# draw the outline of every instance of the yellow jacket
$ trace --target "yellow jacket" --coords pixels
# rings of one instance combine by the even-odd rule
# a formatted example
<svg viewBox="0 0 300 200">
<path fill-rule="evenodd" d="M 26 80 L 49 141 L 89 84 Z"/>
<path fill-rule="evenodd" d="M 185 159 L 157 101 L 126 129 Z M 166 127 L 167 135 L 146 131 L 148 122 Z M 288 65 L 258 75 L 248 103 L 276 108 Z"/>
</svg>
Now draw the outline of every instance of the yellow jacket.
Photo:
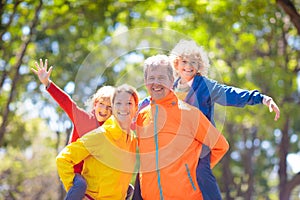
<svg viewBox="0 0 300 200">
<path fill-rule="evenodd" d="M 87 189 L 86 194 L 95 199 L 125 199 L 127 189 L 133 174 L 134 170 L 136 154 L 135 155 L 137 142 L 133 132 L 129 135 L 124 132 L 118 124 L 114 116 L 111 116 L 102 126 L 90 132 L 64 148 L 59 154 L 56 159 L 58 174 L 67 192 L 73 184 L 74 175 L 75 177 L 73 166 L 78 163 L 84 160 L 82 175 L 87 182 Z"/>
</svg>

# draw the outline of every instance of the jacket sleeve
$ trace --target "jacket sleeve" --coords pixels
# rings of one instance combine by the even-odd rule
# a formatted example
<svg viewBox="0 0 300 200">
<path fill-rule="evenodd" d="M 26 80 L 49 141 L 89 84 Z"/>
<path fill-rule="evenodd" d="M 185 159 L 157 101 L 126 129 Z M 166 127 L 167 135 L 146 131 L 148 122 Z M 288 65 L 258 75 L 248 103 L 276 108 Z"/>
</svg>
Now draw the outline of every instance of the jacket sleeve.
<svg viewBox="0 0 300 200">
<path fill-rule="evenodd" d="M 229 145 L 227 141 L 223 135 L 221 133 L 217 140 L 214 146 L 212 147 L 211 152 L 211 168 L 212 168 L 221 160 L 228 150 L 229 149 Z M 215 130 L 215 127 L 211 125 L 211 128 L 212 126 Z M 208 134 L 210 134 L 209 132 Z"/>
<path fill-rule="evenodd" d="M 86 111 L 77 106 L 77 105 L 71 98 L 71 97 L 56 85 L 55 85 L 52 81 L 47 89 L 49 93 L 53 98 L 66 113 L 76 128 L 79 137 L 81 137 L 86 133 L 96 128 L 100 125 L 95 118 L 95 116 L 86 112 Z"/>
<path fill-rule="evenodd" d="M 223 135 L 215 128 L 203 114 L 199 110 L 199 116 L 198 127 L 196 133 L 196 140 L 209 147 L 209 148 L 211 152 L 211 168 L 212 168 L 219 162 L 229 149 L 229 145 L 227 141 Z"/>
<path fill-rule="evenodd" d="M 149 96 L 147 97 L 146 97 L 140 101 L 138 105 L 138 109 L 137 113 L 144 108 L 150 104 L 151 100 L 150 101 L 150 96 Z"/>
<path fill-rule="evenodd" d="M 221 105 L 228 106 L 243 107 L 247 105 L 253 105 L 260 104 L 262 103 L 263 95 L 259 91 L 255 90 L 247 90 L 221 84 L 220 84 L 215 81 L 209 79 L 205 79 L 205 81 L 211 96 L 211 100 Z"/>
<path fill-rule="evenodd" d="M 59 154 L 56 158 L 56 162 L 58 173 L 59 176 L 63 184 L 66 191 L 69 191 L 73 184 L 73 180 L 75 176 L 74 170 L 73 166 L 83 160 L 88 156 L 89 156 L 89 152 L 88 151 L 80 140 L 77 141 L 72 143 L 66 146 Z"/>
<path fill-rule="evenodd" d="M 66 92 L 65 92 L 55 84 L 52 81 L 47 89 L 47 90 L 52 97 L 66 113 L 74 124 L 74 117 L 73 113 L 77 112 L 80 110 L 82 111 L 80 112 L 84 112 L 83 110 L 79 108 L 76 104 Z"/>
</svg>

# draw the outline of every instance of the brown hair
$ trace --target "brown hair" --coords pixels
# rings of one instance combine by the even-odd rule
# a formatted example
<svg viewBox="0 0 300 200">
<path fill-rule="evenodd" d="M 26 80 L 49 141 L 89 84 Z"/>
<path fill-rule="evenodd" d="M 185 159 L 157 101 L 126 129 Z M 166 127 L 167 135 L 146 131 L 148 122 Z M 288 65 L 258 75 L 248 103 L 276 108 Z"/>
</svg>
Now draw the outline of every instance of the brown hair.
<svg viewBox="0 0 300 200">
<path fill-rule="evenodd" d="M 116 94 L 120 93 L 121 92 L 126 92 L 132 95 L 134 99 L 135 103 L 136 109 L 138 108 L 139 98 L 137 90 L 132 86 L 127 84 L 123 84 L 121 85 L 116 88 L 114 93 L 112 97 L 112 105 L 115 100 Z"/>
</svg>

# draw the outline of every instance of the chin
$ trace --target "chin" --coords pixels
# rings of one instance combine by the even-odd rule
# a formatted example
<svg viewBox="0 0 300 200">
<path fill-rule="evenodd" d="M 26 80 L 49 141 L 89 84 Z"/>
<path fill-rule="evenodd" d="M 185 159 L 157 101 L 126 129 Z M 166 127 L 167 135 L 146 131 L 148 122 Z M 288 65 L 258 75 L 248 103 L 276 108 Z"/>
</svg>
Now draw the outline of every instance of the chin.
<svg viewBox="0 0 300 200">
<path fill-rule="evenodd" d="M 107 120 L 109 118 L 103 117 L 97 117 L 97 119 L 99 122 L 103 122 Z"/>
</svg>

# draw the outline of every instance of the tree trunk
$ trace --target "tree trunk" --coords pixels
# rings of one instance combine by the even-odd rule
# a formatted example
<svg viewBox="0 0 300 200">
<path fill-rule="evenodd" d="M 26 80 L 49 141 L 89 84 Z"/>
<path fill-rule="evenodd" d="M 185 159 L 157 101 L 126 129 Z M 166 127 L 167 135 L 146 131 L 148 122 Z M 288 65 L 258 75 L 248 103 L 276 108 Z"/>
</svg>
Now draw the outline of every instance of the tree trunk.
<svg viewBox="0 0 300 200">
<path fill-rule="evenodd" d="M 2 41 L 3 35 L 4 35 L 11 24 L 16 13 L 18 5 L 22 2 L 20 1 L 16 1 L 18 2 L 14 3 L 13 13 L 10 16 L 8 22 L 4 26 L 1 21 L 0 24 L 0 50 L 4 50 L 3 39 Z M 4 84 L 4 82 L 8 74 L 8 72 L 6 68 L 6 66 L 4 66 L 4 69 L 0 79 L 0 95 Z M 3 16 L 5 5 L 5 3 L 1 1 L 0 6 L 0 16 Z M 1 51 L 4 53 L 0 56 L 3 58 L 7 58 L 6 57 L 5 53 L 8 51 Z M 9 44 L 8 45 L 9 47 Z"/>
<path fill-rule="evenodd" d="M 230 156 L 231 151 L 229 150 L 226 154 L 222 160 L 221 165 L 222 163 L 222 173 L 223 171 L 222 182 L 225 183 L 221 186 L 223 186 L 223 190 L 221 190 L 225 192 L 225 198 L 223 198 L 229 200 L 233 200 L 235 199 L 230 196 L 231 187 L 234 186 L 233 175 L 231 171 L 230 164 L 231 157 Z M 233 129 L 232 125 L 228 123 L 226 126 L 227 127 L 227 131 L 228 133 L 232 133 L 233 132 L 232 129 Z M 233 134 L 229 134 L 228 142 L 229 141 L 234 141 L 233 138 Z"/>
<path fill-rule="evenodd" d="M 14 74 L 12 78 L 12 84 L 9 96 L 3 109 L 2 117 L 2 122 L 0 126 L 0 146 L 2 145 L 3 141 L 3 140 L 9 120 L 9 106 L 12 102 L 15 96 L 16 91 L 16 87 L 20 76 L 19 70 L 21 66 L 23 58 L 27 49 L 28 45 L 30 42 L 34 32 L 35 28 L 38 24 L 39 14 L 43 4 L 42 0 L 40 0 L 40 2 L 38 6 L 35 11 L 35 16 L 31 23 L 30 30 L 28 37 L 21 46 L 20 51 L 17 55 L 16 58 L 16 64 L 11 68 L 14 69 Z"/>
<path fill-rule="evenodd" d="M 245 174 L 248 179 L 247 180 L 248 189 L 247 190 L 245 194 L 245 200 L 251 200 L 254 192 L 254 171 L 253 169 L 254 163 L 253 161 L 255 148 L 254 141 L 256 139 L 257 135 L 257 129 L 258 128 L 254 127 L 249 130 L 244 129 L 244 134 L 245 140 L 244 139 L 245 145 L 248 139 L 251 139 L 252 146 L 248 149 L 248 148 L 245 149 L 245 153 L 247 154 L 244 155 L 245 163 Z"/>
<path fill-rule="evenodd" d="M 286 159 L 288 154 L 289 144 L 289 138 L 288 134 L 289 126 L 289 116 L 287 116 L 286 119 L 284 126 L 284 128 L 282 131 L 282 137 L 281 142 L 279 146 L 279 160 L 280 158 L 279 165 L 279 169 L 278 173 L 279 177 L 279 192 L 280 200 L 285 200 L 289 199 L 290 194 L 291 193 L 286 190 L 287 182 L 287 164 Z"/>
<path fill-rule="evenodd" d="M 290 18 L 291 21 L 297 30 L 299 36 L 300 34 L 300 16 L 292 2 L 289 0 L 276 0 L 276 2 L 284 11 Z"/>
</svg>

